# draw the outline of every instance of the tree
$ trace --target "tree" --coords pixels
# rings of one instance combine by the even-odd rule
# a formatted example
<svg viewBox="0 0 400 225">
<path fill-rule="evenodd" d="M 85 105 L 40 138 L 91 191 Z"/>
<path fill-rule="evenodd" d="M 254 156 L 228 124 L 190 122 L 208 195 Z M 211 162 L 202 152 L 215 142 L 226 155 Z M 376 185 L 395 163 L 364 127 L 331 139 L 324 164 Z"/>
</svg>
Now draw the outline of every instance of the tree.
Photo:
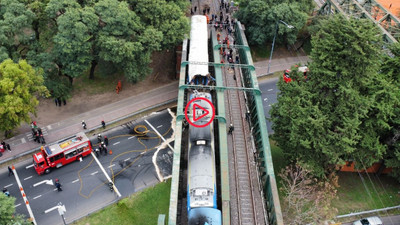
<svg viewBox="0 0 400 225">
<path fill-rule="evenodd" d="M 276 28 L 276 23 L 279 26 L 276 41 L 278 43 L 293 44 L 296 40 L 297 35 L 300 29 L 302 29 L 306 23 L 308 13 L 310 13 L 310 9 L 312 4 L 312 0 L 294 1 L 290 0 L 280 1 L 251 0 L 240 2 L 240 6 L 239 10 L 235 16 L 246 26 L 246 34 L 250 44 L 261 45 L 268 41 L 272 42 Z M 278 21 L 281 20 L 295 27 L 291 29 Z"/>
<path fill-rule="evenodd" d="M 357 161 L 359 167 L 368 166 L 382 158 L 387 146 L 380 140 L 380 135 L 389 128 L 388 119 L 394 113 L 391 109 L 393 102 L 384 96 L 390 95 L 390 89 L 384 77 L 378 73 L 381 60 L 381 41 L 377 29 L 372 22 L 362 19 L 351 19 L 347 20 L 339 15 L 323 21 L 317 34 L 312 37 L 312 47 L 310 69 L 311 73 L 307 82 L 302 81 L 302 74 L 294 73 L 292 78 L 296 81 L 287 84 L 280 80 L 279 85 L 281 92 L 278 97 L 278 103 L 272 107 L 271 114 L 275 133 L 274 137 L 283 150 L 290 161 L 300 161 L 308 165 L 318 177 L 323 177 L 338 165 L 343 165 L 345 161 L 352 160 Z"/>
<path fill-rule="evenodd" d="M 124 72 L 126 78 L 134 83 L 149 73 L 148 65 L 151 60 L 151 52 L 160 49 L 160 44 L 162 40 L 162 33 L 151 26 L 146 26 L 142 24 L 139 16 L 134 11 L 130 10 L 129 5 L 125 2 L 119 2 L 111 0 L 101 0 L 95 4 L 94 8 L 101 21 L 101 28 L 98 36 L 96 39 L 96 45 L 99 50 L 99 57 L 106 61 L 110 61 L 120 67 Z"/>
<path fill-rule="evenodd" d="M 4 225 L 13 224 L 29 225 L 31 223 L 24 219 L 22 215 L 15 215 L 15 206 L 14 208 L 15 202 L 15 198 L 13 197 L 8 197 L 1 193 L 0 196 L 0 224 L 6 224 Z"/>
<path fill-rule="evenodd" d="M 400 181 L 400 87 L 400 44 L 398 43 L 393 45 L 389 48 L 392 54 L 384 56 L 383 63 L 381 69 L 381 74 L 387 78 L 387 88 L 391 90 L 390 95 L 383 96 L 388 99 L 389 99 L 393 102 L 392 109 L 392 113 L 389 118 L 389 122 L 390 128 L 384 132 L 381 136 L 381 138 L 386 144 L 388 148 L 387 152 L 384 156 L 384 161 L 385 165 L 392 168 L 392 172 L 391 175 Z"/>
<path fill-rule="evenodd" d="M 312 176 L 312 172 L 297 164 L 297 165 L 288 166 L 281 171 L 279 175 L 281 178 L 281 186 L 280 190 L 283 194 L 282 199 L 282 211 L 285 224 L 291 225 L 304 224 L 322 224 L 323 222 L 336 216 L 337 210 L 338 209 L 332 208 L 331 203 L 333 199 L 337 198 L 336 193 L 337 192 L 335 186 L 337 186 L 338 177 L 333 175 L 326 181 L 321 181 Z"/>
<path fill-rule="evenodd" d="M 15 63 L 9 59 L 4 61 L 0 65 L 0 120 L 2 121 L 0 124 L 0 130 L 5 131 L 5 136 L 8 136 L 11 130 L 19 125 L 22 121 L 30 122 L 29 112 L 35 114 L 38 103 L 37 95 L 48 96 L 48 92 L 45 86 L 43 86 L 43 82 L 42 71 L 33 69 L 25 60 L 21 60 L 17 63 Z"/>
<path fill-rule="evenodd" d="M 29 43 L 30 39 L 29 30 L 31 30 L 32 21 L 34 17 L 33 12 L 26 8 L 25 5 L 16 0 L 2 0 L 0 3 L 0 56 L 0 62 L 7 58 L 11 58 L 17 60 L 22 57 L 24 57 L 25 46 Z"/>
<path fill-rule="evenodd" d="M 132 8 L 141 19 L 142 24 L 153 27 L 157 31 L 162 33 L 161 48 L 164 49 L 174 47 L 181 42 L 185 38 L 184 35 L 188 33 L 189 29 L 189 24 L 188 19 L 185 15 L 183 10 L 181 10 L 179 5 L 173 1 L 157 0 L 152 1 L 144 0 L 129 0 L 130 7 Z"/>
<path fill-rule="evenodd" d="M 56 64 L 58 65 L 60 73 L 66 76 L 72 85 L 73 79 L 83 74 L 87 69 L 93 58 L 91 52 L 92 44 L 90 40 L 97 26 L 98 18 L 95 14 L 93 8 L 87 7 L 83 9 L 75 8 L 67 9 L 65 13 L 58 17 L 57 21 L 58 27 L 58 32 L 54 38 L 54 44 L 53 53 L 56 58 Z"/>
</svg>

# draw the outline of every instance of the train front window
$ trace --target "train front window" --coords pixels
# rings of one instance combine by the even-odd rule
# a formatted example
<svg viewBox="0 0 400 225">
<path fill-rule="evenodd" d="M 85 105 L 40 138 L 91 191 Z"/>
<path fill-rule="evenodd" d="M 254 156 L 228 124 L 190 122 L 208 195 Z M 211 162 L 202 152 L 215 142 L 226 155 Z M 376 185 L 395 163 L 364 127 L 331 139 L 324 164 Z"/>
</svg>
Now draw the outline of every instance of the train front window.
<svg viewBox="0 0 400 225">
<path fill-rule="evenodd" d="M 206 141 L 204 140 L 197 140 L 196 143 L 196 145 L 206 145 Z"/>
</svg>

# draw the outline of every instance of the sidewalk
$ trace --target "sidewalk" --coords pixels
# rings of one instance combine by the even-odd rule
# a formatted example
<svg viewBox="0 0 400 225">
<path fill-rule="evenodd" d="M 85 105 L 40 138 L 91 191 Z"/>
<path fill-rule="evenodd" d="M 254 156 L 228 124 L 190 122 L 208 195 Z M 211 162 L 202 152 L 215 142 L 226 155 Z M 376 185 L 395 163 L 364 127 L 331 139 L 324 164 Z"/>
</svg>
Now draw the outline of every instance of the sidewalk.
<svg viewBox="0 0 400 225">
<path fill-rule="evenodd" d="M 296 57 L 292 57 L 276 59 L 272 59 L 270 69 L 270 74 L 271 74 L 278 71 L 283 71 L 287 69 L 289 69 L 294 65 L 300 63 L 301 65 L 305 65 L 310 60 L 308 56 L 298 56 Z M 267 73 L 268 69 L 269 60 L 265 60 L 263 61 L 259 61 L 254 63 L 255 68 L 256 66 L 256 71 L 257 77 L 260 77 L 270 75 Z"/>
<path fill-rule="evenodd" d="M 73 135 L 82 130 L 81 121 L 85 120 L 88 128 L 86 132 L 100 127 L 101 120 L 103 120 L 108 124 L 118 121 L 150 109 L 176 101 L 178 92 L 178 81 L 153 90 L 134 96 L 122 100 L 108 105 L 103 106 L 53 124 L 42 126 L 43 133 L 47 144 L 55 142 L 63 138 Z M 0 159 L 1 164 L 25 155 L 30 154 L 40 149 L 41 144 L 37 143 L 33 141 L 31 132 L 26 132 L 4 141 L 10 144 L 12 151 L 5 151 Z M 308 56 L 298 56 L 271 60 L 270 74 L 277 71 L 282 71 L 289 68 L 297 63 L 306 64 L 309 59 Z M 257 77 L 267 76 L 268 60 L 256 62 L 255 63 Z"/>
<path fill-rule="evenodd" d="M 73 135 L 82 130 L 81 121 L 85 120 L 87 127 L 86 132 L 101 127 L 100 121 L 104 120 L 108 124 L 119 121 L 142 112 L 148 110 L 176 101 L 178 92 L 178 81 L 176 81 L 164 86 L 138 95 L 133 96 L 111 104 L 103 106 L 81 114 L 53 124 L 42 126 L 43 133 L 47 144 L 55 142 L 63 138 Z M 35 142 L 31 140 L 32 135 L 30 131 L 25 133 L 4 141 L 10 144 L 12 152 L 5 151 L 0 159 L 0 163 L 4 163 L 22 156 L 24 155 L 31 154 L 40 149 L 41 144 Z"/>
</svg>

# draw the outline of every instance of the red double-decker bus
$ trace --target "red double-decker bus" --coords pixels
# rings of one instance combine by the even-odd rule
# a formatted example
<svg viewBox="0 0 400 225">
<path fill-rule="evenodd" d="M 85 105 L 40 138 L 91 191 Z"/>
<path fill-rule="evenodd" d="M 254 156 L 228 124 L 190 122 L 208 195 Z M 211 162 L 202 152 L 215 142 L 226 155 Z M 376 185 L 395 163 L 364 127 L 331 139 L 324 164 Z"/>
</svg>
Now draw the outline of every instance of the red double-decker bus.
<svg viewBox="0 0 400 225">
<path fill-rule="evenodd" d="M 92 147 L 90 141 L 84 133 L 81 132 L 73 136 L 60 141 L 56 144 L 49 146 L 42 146 L 40 152 L 33 155 L 33 159 L 34 167 L 36 171 L 39 175 L 50 172 L 52 168 L 58 168 L 62 166 L 70 163 L 82 157 L 89 155 L 92 151 Z"/>
</svg>

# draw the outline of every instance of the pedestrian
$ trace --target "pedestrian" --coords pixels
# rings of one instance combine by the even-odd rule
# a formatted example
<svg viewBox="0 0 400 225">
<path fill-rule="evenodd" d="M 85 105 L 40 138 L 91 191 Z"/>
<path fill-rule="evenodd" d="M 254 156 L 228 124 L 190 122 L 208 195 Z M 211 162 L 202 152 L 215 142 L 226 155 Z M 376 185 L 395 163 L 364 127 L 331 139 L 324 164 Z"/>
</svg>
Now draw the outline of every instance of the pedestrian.
<svg viewBox="0 0 400 225">
<path fill-rule="evenodd" d="M 98 143 L 101 143 L 102 142 L 102 138 L 101 134 L 98 134 L 97 141 L 98 139 Z"/>
<path fill-rule="evenodd" d="M 8 168 L 8 172 L 9 170 L 8 176 L 13 175 L 14 175 L 14 173 L 11 167 L 9 165 Z"/>
<path fill-rule="evenodd" d="M 228 27 L 228 35 L 231 35 L 232 31 L 231 27 L 229 25 Z"/>
<path fill-rule="evenodd" d="M 46 144 L 45 140 L 43 136 L 43 133 L 42 135 L 41 133 L 40 138 L 42 144 Z"/>
<path fill-rule="evenodd" d="M 41 135 L 43 134 L 41 129 L 40 126 L 37 130 L 40 136 Z"/>
<path fill-rule="evenodd" d="M 206 9 L 203 9 L 203 15 L 206 15 Z"/>
<path fill-rule="evenodd" d="M 194 13 L 192 7 L 191 10 L 191 15 L 195 14 Z"/>
<path fill-rule="evenodd" d="M 36 141 L 39 143 L 41 143 L 39 132 L 36 132 Z"/>
<path fill-rule="evenodd" d="M 66 100 L 67 99 L 63 98 L 63 105 L 66 105 Z"/>
<path fill-rule="evenodd" d="M 223 16 L 221 11 L 220 20 L 222 24 L 223 22 Z"/>
<path fill-rule="evenodd" d="M 210 8 L 207 8 L 207 14 L 211 13 L 210 12 Z"/>
<path fill-rule="evenodd" d="M 61 108 L 61 102 L 60 98 L 57 98 L 59 108 L 60 106 Z"/>
<path fill-rule="evenodd" d="M 250 119 L 250 111 L 247 111 L 246 114 L 246 119 L 249 123 Z"/>
<path fill-rule="evenodd" d="M 82 125 L 83 129 L 86 129 L 86 125 L 87 126 L 84 120 L 82 120 Z"/>
<path fill-rule="evenodd" d="M 4 194 L 8 197 L 10 197 L 10 194 L 8 190 L 6 190 L 8 189 L 4 187 L 2 191 L 3 191 Z"/>
<path fill-rule="evenodd" d="M 194 7 L 194 12 L 198 11 L 197 10 L 197 6 Z"/>
<path fill-rule="evenodd" d="M 9 144 L 7 142 L 6 146 L 9 152 L 11 152 L 11 149 Z"/>
<path fill-rule="evenodd" d="M 61 186 L 63 185 L 60 184 L 59 179 L 55 179 L 55 185 L 57 189 L 59 192 L 62 191 Z"/>
<path fill-rule="evenodd" d="M 240 56 L 236 55 L 235 60 L 235 64 L 239 64 L 239 57 Z"/>
<path fill-rule="evenodd" d="M 99 156 L 99 149 L 97 148 L 96 147 L 94 151 L 96 155 L 98 158 Z"/>
<path fill-rule="evenodd" d="M 58 106 L 58 99 L 56 98 L 54 99 L 56 106 Z"/>
<path fill-rule="evenodd" d="M 101 124 L 103 128 L 104 130 L 106 125 L 103 119 L 101 122 Z"/>
<path fill-rule="evenodd" d="M 232 134 L 232 133 L 234 129 L 234 128 L 233 124 L 230 124 L 229 127 L 228 134 Z"/>
<path fill-rule="evenodd" d="M 104 142 L 107 147 L 108 145 L 108 139 L 106 135 L 104 138 Z"/>
<path fill-rule="evenodd" d="M 5 141 L 3 140 L 2 139 L 1 144 L 4 148 L 6 145 Z"/>
<path fill-rule="evenodd" d="M 104 155 L 106 156 L 108 154 L 108 150 L 106 146 L 104 145 L 103 144 Z"/>
</svg>

